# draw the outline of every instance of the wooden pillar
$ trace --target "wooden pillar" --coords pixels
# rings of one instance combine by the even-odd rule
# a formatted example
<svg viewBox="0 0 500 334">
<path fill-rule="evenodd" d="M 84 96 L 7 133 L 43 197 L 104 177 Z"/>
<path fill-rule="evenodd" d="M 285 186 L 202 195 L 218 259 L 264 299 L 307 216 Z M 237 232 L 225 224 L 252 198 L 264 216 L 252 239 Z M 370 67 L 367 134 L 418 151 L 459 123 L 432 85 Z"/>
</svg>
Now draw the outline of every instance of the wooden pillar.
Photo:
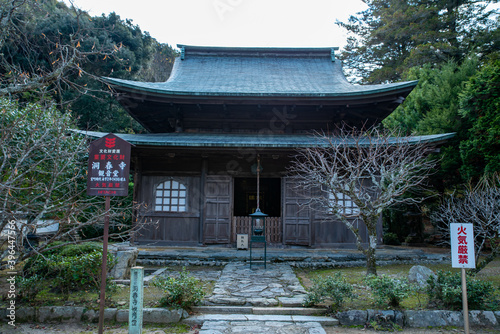
<svg viewBox="0 0 500 334">
<path fill-rule="evenodd" d="M 208 170 L 208 162 L 207 158 L 202 158 L 201 172 L 200 185 L 200 211 L 198 239 L 198 242 L 201 246 L 204 242 L 204 237 L 203 232 L 204 228 L 205 208 L 206 202 L 205 189 L 206 177 Z"/>
<path fill-rule="evenodd" d="M 135 156 L 133 162 L 134 160 L 134 177 L 133 200 L 133 205 L 137 205 L 134 203 L 139 203 L 140 191 L 142 184 L 142 161 L 139 156 Z M 136 206 L 133 210 L 133 220 L 132 225 L 135 227 L 139 222 L 140 209 Z M 130 240 L 130 244 L 133 245 L 135 244 L 135 237 L 136 239 L 135 233 L 132 233 Z"/>
</svg>

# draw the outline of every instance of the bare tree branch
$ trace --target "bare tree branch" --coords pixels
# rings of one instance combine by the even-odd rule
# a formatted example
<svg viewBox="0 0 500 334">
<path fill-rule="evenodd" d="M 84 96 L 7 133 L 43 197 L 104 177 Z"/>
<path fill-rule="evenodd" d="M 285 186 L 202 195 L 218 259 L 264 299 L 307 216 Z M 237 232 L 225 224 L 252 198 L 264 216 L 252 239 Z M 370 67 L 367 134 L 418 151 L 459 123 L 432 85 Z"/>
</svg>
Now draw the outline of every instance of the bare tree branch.
<svg viewBox="0 0 500 334">
<path fill-rule="evenodd" d="M 437 162 L 427 157 L 433 148 L 412 137 L 400 137 L 398 132 L 387 133 L 375 128 L 368 131 L 357 131 L 344 126 L 334 135 L 323 133 L 316 133 L 318 146 L 301 150 L 298 154 L 290 170 L 301 187 L 316 195 L 311 197 L 309 207 L 324 215 L 326 219 L 340 220 L 355 236 L 358 249 L 367 256 L 367 274 L 376 274 L 375 253 L 377 242 L 377 223 L 383 210 L 399 203 L 419 203 L 426 197 L 422 192 L 418 197 L 402 197 L 407 192 L 425 188 L 425 181 Z M 368 230 L 369 239 L 367 248 L 355 223 L 359 221 L 363 222 Z"/>
<path fill-rule="evenodd" d="M 54 107 L 48 108 L 32 103 L 21 108 L 18 103 L 0 98 L 0 231 L 5 235 L 16 235 L 17 261 L 21 261 L 35 253 L 41 252 L 55 241 L 78 242 L 77 236 L 83 229 L 102 225 L 105 212 L 103 199 L 86 196 L 86 176 L 88 156 L 88 139 L 71 131 L 71 115 L 59 113 Z M 109 213 L 111 226 L 115 232 L 110 234 L 110 238 L 119 238 L 126 240 L 143 227 L 145 222 L 133 223 L 133 212 L 139 208 L 138 204 L 127 204 L 124 199 L 113 199 L 113 206 Z M 30 243 L 29 234 L 53 224 L 58 224 L 59 228 L 45 241 L 38 245 L 25 248 Z M 3 246 L 9 241 L 8 237 L 2 241 Z"/>
<path fill-rule="evenodd" d="M 456 192 L 446 197 L 439 208 L 431 216 L 431 220 L 436 226 L 439 232 L 443 237 L 441 244 L 450 246 L 450 223 L 473 223 L 474 231 L 475 256 L 477 260 L 482 259 L 473 271 L 477 273 L 485 267 L 500 254 L 500 178 L 498 174 L 494 175 L 486 175 L 474 187 L 470 184 L 466 187 L 463 193 Z"/>
<path fill-rule="evenodd" d="M 81 20 L 88 20 L 88 14 L 73 6 L 71 16 L 76 22 L 71 33 L 67 35 L 61 33 L 51 36 L 47 36 L 42 32 L 34 31 L 30 32 L 33 16 L 49 16 L 38 2 L 31 0 L 0 0 L 0 46 L 4 53 L 0 53 L 0 96 L 10 96 L 30 92 L 34 92 L 60 94 L 62 86 L 72 87 L 83 92 L 89 88 L 78 87 L 70 73 L 80 76 L 85 75 L 102 82 L 101 78 L 83 70 L 83 64 L 89 61 L 91 56 L 110 57 L 120 50 L 120 45 L 109 49 L 94 46 L 91 50 L 83 51 L 81 45 L 91 37 Z M 44 42 L 35 45 L 33 40 L 40 40 Z M 22 63 L 15 62 L 22 58 Z M 36 38 L 31 34 L 39 34 Z M 5 44 L 10 46 L 4 48 Z"/>
</svg>

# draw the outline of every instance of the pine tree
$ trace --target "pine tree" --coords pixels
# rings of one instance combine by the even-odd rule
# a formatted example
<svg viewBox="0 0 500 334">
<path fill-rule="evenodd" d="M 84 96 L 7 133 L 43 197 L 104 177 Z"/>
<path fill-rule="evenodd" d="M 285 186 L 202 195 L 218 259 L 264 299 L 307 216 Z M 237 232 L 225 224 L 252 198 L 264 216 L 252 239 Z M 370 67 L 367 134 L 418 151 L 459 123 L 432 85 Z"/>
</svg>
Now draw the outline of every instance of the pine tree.
<svg viewBox="0 0 500 334">
<path fill-rule="evenodd" d="M 352 71 L 352 75 L 363 78 L 363 81 L 370 83 L 380 83 L 400 80 L 406 69 L 427 64 L 434 66 L 452 60 L 460 63 L 471 51 L 484 54 L 493 50 L 485 41 L 487 36 L 499 26 L 499 22 L 493 20 L 495 12 L 487 10 L 487 5 L 497 0 L 479 2 L 472 0 L 412 0 L 408 1 L 390 0 L 362 0 L 368 5 L 368 9 L 349 18 L 348 23 L 336 22 L 349 32 L 348 44 L 341 54 L 341 58 Z"/>
</svg>

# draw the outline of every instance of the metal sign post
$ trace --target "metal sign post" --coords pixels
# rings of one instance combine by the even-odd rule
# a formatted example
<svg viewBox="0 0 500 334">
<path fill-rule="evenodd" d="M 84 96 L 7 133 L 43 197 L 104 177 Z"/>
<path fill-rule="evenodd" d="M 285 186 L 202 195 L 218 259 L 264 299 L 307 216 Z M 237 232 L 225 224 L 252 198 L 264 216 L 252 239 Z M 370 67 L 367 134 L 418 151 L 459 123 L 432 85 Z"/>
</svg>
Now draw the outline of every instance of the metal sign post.
<svg viewBox="0 0 500 334">
<path fill-rule="evenodd" d="M 452 266 L 454 268 L 461 268 L 462 283 L 463 312 L 465 333 L 470 334 L 469 325 L 468 305 L 467 296 L 466 275 L 465 268 L 475 268 L 475 256 L 474 243 L 473 224 L 468 224 L 452 223 L 450 226 L 451 244 Z"/>
<path fill-rule="evenodd" d="M 113 134 L 109 134 L 101 138 L 90 143 L 87 185 L 87 195 L 92 196 L 105 196 L 105 207 L 102 260 L 101 277 L 100 302 L 99 319 L 99 334 L 103 334 L 105 297 L 107 266 L 107 257 L 109 229 L 110 196 L 127 196 L 129 179 L 130 163 L 131 144 Z"/>
</svg>

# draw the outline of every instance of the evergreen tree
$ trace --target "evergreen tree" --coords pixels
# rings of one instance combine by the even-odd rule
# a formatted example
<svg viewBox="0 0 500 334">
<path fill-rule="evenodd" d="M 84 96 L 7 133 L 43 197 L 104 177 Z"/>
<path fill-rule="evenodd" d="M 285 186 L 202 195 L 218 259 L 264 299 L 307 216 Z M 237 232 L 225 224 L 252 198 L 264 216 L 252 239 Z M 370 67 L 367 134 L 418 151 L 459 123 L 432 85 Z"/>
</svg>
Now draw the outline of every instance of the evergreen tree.
<svg viewBox="0 0 500 334">
<path fill-rule="evenodd" d="M 460 143 L 460 154 L 463 163 L 461 167 L 461 172 L 465 179 L 479 179 L 483 174 L 500 173 L 500 60 L 496 60 L 484 66 L 467 84 L 460 96 L 460 107 L 459 114 L 471 125 L 466 134 L 466 139 Z"/>
<path fill-rule="evenodd" d="M 159 43 L 129 20 L 123 20 L 114 13 L 104 16 L 92 18 L 85 12 L 73 7 L 69 8 L 63 3 L 55 0 L 16 0 L 12 1 L 0 0 L 0 96 L 10 96 L 29 101 L 45 101 L 50 105 L 54 99 L 60 111 L 70 109 L 77 119 L 78 128 L 114 132 L 121 131 L 134 132 L 141 131 L 142 127 L 126 113 L 113 96 L 108 86 L 100 80 L 102 76 L 118 77 L 128 79 L 141 79 L 148 70 L 154 58 L 159 54 L 165 57 L 163 62 L 157 62 L 156 72 L 162 74 L 153 79 L 165 79 L 168 75 L 175 52 L 170 46 Z"/>
<path fill-rule="evenodd" d="M 454 61 L 450 61 L 434 69 L 429 65 L 412 68 L 402 77 L 406 80 L 419 80 L 419 84 L 407 98 L 404 104 L 400 105 L 392 114 L 383 121 L 384 126 L 391 129 L 402 128 L 408 134 L 418 134 L 423 135 L 455 132 L 456 136 L 441 147 L 441 167 L 434 177 L 435 185 L 439 190 L 459 184 L 464 181 L 460 172 L 462 164 L 459 147 L 461 141 L 467 139 L 470 122 L 459 114 L 460 95 L 469 79 L 475 75 L 481 66 L 478 57 L 469 57 L 460 65 Z"/>
<path fill-rule="evenodd" d="M 492 45 L 483 43 L 494 30 L 498 28 L 499 22 L 493 20 L 495 12 L 487 10 L 487 5 L 498 1 L 492 0 L 479 2 L 472 0 L 414 0 L 410 1 L 388 0 L 363 0 L 368 6 L 367 10 L 349 18 L 347 23 L 337 22 L 350 33 L 347 45 L 341 55 L 342 59 L 352 71 L 352 75 L 363 78 L 363 81 L 370 83 L 380 83 L 400 80 L 406 69 L 427 64 L 433 66 L 452 60 L 461 62 L 470 51 L 485 54 L 492 50 Z"/>
</svg>

